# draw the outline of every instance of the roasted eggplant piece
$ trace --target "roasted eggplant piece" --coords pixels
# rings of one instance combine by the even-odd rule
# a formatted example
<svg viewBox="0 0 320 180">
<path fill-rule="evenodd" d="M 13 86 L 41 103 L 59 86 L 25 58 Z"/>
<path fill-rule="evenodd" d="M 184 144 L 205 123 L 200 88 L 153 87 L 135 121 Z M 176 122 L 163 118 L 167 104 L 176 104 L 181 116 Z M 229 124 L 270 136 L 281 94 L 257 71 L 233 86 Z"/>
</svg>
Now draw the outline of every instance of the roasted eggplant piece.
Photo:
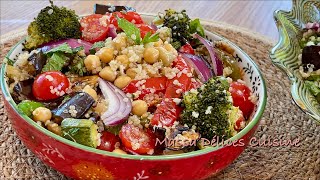
<svg viewBox="0 0 320 180">
<path fill-rule="evenodd" d="M 29 63 L 30 61 L 31 63 L 34 67 L 36 74 L 36 75 L 41 73 L 42 69 L 43 68 L 45 64 L 47 59 L 43 52 L 41 51 L 37 52 L 39 53 L 33 53 L 28 59 Z"/>
<path fill-rule="evenodd" d="M 98 86 L 98 82 L 99 76 L 95 75 L 91 76 L 87 76 L 81 77 L 77 76 L 73 77 L 68 77 L 71 83 L 72 83 L 71 87 L 72 91 L 76 92 L 81 91 L 87 85 L 88 85 L 94 89 Z"/>
<path fill-rule="evenodd" d="M 32 85 L 34 80 L 33 79 L 29 79 L 27 80 L 21 81 L 14 85 L 12 96 L 15 101 L 16 102 L 18 103 L 22 101 L 23 100 L 28 100 L 26 99 L 33 100 L 35 99 L 32 92 Z"/>
<path fill-rule="evenodd" d="M 320 53 L 319 55 L 320 50 L 320 46 L 307 46 L 303 48 L 302 55 L 302 64 L 306 65 L 309 64 L 313 64 L 314 66 L 314 70 L 316 70 L 320 69 Z"/>
<path fill-rule="evenodd" d="M 95 100 L 88 94 L 84 92 L 80 92 L 76 93 L 68 100 L 62 104 L 57 108 L 53 110 L 52 111 L 54 122 L 60 124 L 63 119 L 70 118 L 74 118 L 78 119 L 83 117 L 85 114 L 91 107 L 94 104 Z"/>
<path fill-rule="evenodd" d="M 132 11 L 137 11 L 134 8 L 126 6 L 115 6 L 109 5 L 95 4 L 94 9 L 94 13 L 97 14 L 103 14 L 116 12 L 123 11 L 127 12 Z"/>
</svg>

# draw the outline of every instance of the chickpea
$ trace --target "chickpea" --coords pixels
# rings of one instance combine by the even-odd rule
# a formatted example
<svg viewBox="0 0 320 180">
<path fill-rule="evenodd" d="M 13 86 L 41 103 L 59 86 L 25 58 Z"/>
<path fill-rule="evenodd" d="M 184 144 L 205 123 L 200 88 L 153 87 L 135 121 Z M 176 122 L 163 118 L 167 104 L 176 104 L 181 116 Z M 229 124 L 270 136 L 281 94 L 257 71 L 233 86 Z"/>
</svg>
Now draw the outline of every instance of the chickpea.
<svg viewBox="0 0 320 180">
<path fill-rule="evenodd" d="M 46 121 L 46 122 L 45 124 L 49 131 L 50 131 L 56 134 L 61 136 L 62 134 L 61 127 L 56 123 L 50 121 Z"/>
<path fill-rule="evenodd" d="M 114 42 L 114 46 L 115 46 L 117 50 L 122 50 L 120 49 L 126 47 L 126 45 L 127 41 L 125 37 L 118 37 L 116 38 L 115 38 Z"/>
<path fill-rule="evenodd" d="M 148 47 L 150 48 L 146 48 L 144 51 L 144 59 L 147 63 L 152 64 L 156 62 L 157 62 L 157 61 L 159 57 L 159 51 L 156 49 L 152 47 Z"/>
<path fill-rule="evenodd" d="M 128 154 L 126 152 L 118 148 L 114 149 L 112 152 L 119 154 Z"/>
<path fill-rule="evenodd" d="M 114 49 L 112 48 L 106 47 L 104 47 L 100 49 L 96 54 L 101 60 L 103 62 L 108 63 L 112 60 L 114 59 Z"/>
<path fill-rule="evenodd" d="M 163 65 L 167 67 L 171 65 L 172 61 L 173 61 L 172 54 L 169 53 L 171 52 L 168 52 L 165 48 L 161 47 L 158 47 L 157 49 L 159 52 L 159 59 L 162 61 Z"/>
<path fill-rule="evenodd" d="M 99 76 L 108 81 L 113 82 L 116 78 L 117 75 L 116 72 L 113 71 L 110 66 L 107 66 L 105 67 L 100 71 Z"/>
<path fill-rule="evenodd" d="M 84 62 L 85 66 L 88 71 L 92 71 L 93 74 L 95 74 L 101 70 L 101 63 L 99 57 L 95 55 L 89 55 L 85 58 Z"/>
<path fill-rule="evenodd" d="M 93 88 L 88 85 L 86 85 L 83 90 L 83 92 L 85 92 L 91 96 L 92 96 L 95 101 L 96 101 L 98 97 L 97 93 Z"/>
<path fill-rule="evenodd" d="M 132 68 L 130 68 L 126 71 L 126 75 L 130 77 L 132 79 L 134 79 L 137 74 L 135 70 Z"/>
<path fill-rule="evenodd" d="M 171 52 L 175 55 L 178 55 L 177 51 L 171 44 L 167 43 L 165 43 L 164 47 L 167 51 Z"/>
<path fill-rule="evenodd" d="M 142 116 L 143 114 L 147 112 L 148 108 L 148 106 L 146 102 L 142 100 L 136 100 L 132 102 L 132 113 L 138 116 Z"/>
<path fill-rule="evenodd" d="M 158 41 L 154 43 L 154 47 L 161 47 L 163 44 L 163 42 L 160 38 L 159 41 Z"/>
<path fill-rule="evenodd" d="M 46 121 L 51 119 L 52 115 L 51 111 L 47 108 L 43 107 L 39 107 L 37 108 L 32 112 L 33 116 L 33 120 L 37 121 L 46 122 Z"/>
<path fill-rule="evenodd" d="M 123 75 L 121 76 L 120 76 L 114 81 L 114 85 L 121 89 L 122 89 L 128 85 L 131 81 L 131 78 L 129 76 Z"/>
<path fill-rule="evenodd" d="M 120 55 L 116 57 L 117 62 L 118 61 L 125 66 L 126 70 L 129 66 L 130 62 L 128 57 L 126 56 L 128 55 Z"/>
</svg>

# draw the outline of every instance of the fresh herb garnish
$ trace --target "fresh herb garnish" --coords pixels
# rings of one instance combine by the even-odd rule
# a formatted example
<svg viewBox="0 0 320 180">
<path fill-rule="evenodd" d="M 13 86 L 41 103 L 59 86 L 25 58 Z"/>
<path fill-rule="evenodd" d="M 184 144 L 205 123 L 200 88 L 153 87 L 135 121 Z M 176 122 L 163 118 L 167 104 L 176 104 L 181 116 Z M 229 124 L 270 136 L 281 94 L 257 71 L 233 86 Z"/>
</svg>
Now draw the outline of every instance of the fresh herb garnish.
<svg viewBox="0 0 320 180">
<path fill-rule="evenodd" d="M 204 37 L 205 33 L 204 34 L 204 30 L 201 24 L 200 25 L 200 21 L 198 18 L 193 20 L 190 22 L 190 33 L 196 33 L 203 37 Z"/>
<path fill-rule="evenodd" d="M 53 53 L 48 59 L 47 62 L 44 66 L 42 70 L 42 72 L 51 71 L 61 71 L 63 67 L 65 64 L 66 60 L 70 59 L 68 58 L 62 53 L 56 52 L 57 53 Z"/>
<path fill-rule="evenodd" d="M 46 52 L 46 54 L 50 54 L 58 52 L 67 53 L 71 53 L 69 54 L 73 53 L 72 48 L 66 43 L 64 43 L 60 45 L 54 48 L 53 48 Z"/>
<path fill-rule="evenodd" d="M 89 51 L 90 53 L 91 54 L 95 54 L 96 53 L 96 49 L 99 48 L 105 47 L 105 41 L 98 41 L 100 42 L 95 42 L 92 46 Z"/>
<path fill-rule="evenodd" d="M 84 58 L 80 56 L 76 55 L 72 61 L 72 64 L 70 66 L 70 72 L 75 73 L 73 74 L 78 74 L 80 76 L 85 76 L 83 75 L 87 72 L 84 64 Z"/>
<path fill-rule="evenodd" d="M 130 22 L 125 19 L 117 17 L 118 26 L 124 31 L 127 36 L 128 37 L 132 39 L 136 44 L 140 44 L 141 40 L 140 33 L 140 29 L 136 27 L 133 23 Z"/>
<path fill-rule="evenodd" d="M 144 37 L 142 41 L 143 44 L 146 44 L 152 42 L 157 42 L 159 39 L 159 33 L 154 33 L 156 34 L 151 35 L 151 32 L 148 32 Z"/>
</svg>

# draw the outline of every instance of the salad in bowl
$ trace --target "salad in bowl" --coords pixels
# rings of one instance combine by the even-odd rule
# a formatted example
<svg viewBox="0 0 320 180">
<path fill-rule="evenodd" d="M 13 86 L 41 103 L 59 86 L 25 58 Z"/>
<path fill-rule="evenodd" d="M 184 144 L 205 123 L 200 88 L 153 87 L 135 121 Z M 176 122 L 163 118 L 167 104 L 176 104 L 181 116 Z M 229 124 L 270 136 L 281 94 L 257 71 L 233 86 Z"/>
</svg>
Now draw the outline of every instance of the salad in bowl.
<svg viewBox="0 0 320 180">
<path fill-rule="evenodd" d="M 185 11 L 168 10 L 155 16 L 143 16 L 130 7 L 116 6 L 96 5 L 94 14 L 78 17 L 74 11 L 51 4 L 42 10 L 28 28 L 28 36 L 10 52 L 2 69 L 6 81 L 1 84 L 6 97 L 9 116 L 21 118 L 10 118 L 14 127 L 27 146 L 33 150 L 43 161 L 71 177 L 84 178 L 87 173 L 82 167 L 97 167 L 113 169 L 108 176 L 120 178 L 133 172 L 137 167 L 122 175 L 122 166 L 115 168 L 112 163 L 128 161 L 128 167 L 138 162 L 144 163 L 146 169 L 170 159 L 177 165 L 190 158 L 197 157 L 197 151 L 201 161 L 209 157 L 207 152 L 215 152 L 212 148 L 231 148 L 234 153 L 223 160 L 225 162 L 212 169 L 201 170 L 205 173 L 200 175 L 195 172 L 186 173 L 186 176 L 202 178 L 220 170 L 235 159 L 242 151 L 252 135 L 263 112 L 266 99 L 264 83 L 261 74 L 249 57 L 227 40 L 214 35 L 208 35 L 202 26 L 199 19 L 190 19 Z M 75 161 L 70 161 L 71 167 L 61 170 L 61 159 L 72 159 L 72 152 L 64 153 L 69 147 L 78 153 Z M 42 146 L 50 147 L 56 148 L 55 153 L 44 154 L 43 149 L 36 149 Z M 20 123 L 30 126 L 33 130 L 20 129 Z M 102 172 L 95 172 L 98 168 L 93 168 L 91 175 L 100 176 Z M 229 145 L 239 139 L 239 147 Z M 178 172 L 172 172 L 175 179 L 179 179 Z M 39 133 L 45 133 L 48 137 L 40 137 Z M 109 157 L 108 161 L 100 157 Z M 32 141 L 37 137 L 42 140 Z"/>
</svg>

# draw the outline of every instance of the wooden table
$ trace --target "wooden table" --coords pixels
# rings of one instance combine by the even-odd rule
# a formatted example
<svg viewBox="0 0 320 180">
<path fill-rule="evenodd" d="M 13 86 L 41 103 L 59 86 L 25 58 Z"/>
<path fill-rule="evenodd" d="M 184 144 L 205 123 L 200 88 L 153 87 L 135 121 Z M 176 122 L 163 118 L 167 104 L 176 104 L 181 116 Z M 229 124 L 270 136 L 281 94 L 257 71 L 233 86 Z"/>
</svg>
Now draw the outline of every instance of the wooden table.
<svg viewBox="0 0 320 180">
<path fill-rule="evenodd" d="M 56 5 L 62 6 L 62 5 L 75 10 L 77 14 L 87 14 L 93 12 L 93 5 L 96 3 L 106 3 L 131 6 L 137 9 L 138 12 L 156 13 L 160 11 L 162 12 L 166 9 L 171 8 L 178 10 L 186 9 L 190 17 L 199 17 L 208 20 L 224 22 L 246 28 L 259 33 L 272 39 L 277 41 L 278 33 L 273 18 L 273 14 L 274 10 L 279 9 L 289 10 L 291 7 L 291 1 L 277 0 L 279 1 L 225 1 L 227 0 L 219 1 L 215 0 L 209 1 L 148 1 L 145 0 L 141 1 L 54 1 Z M 42 1 L 38 0 L 39 1 L 1 1 L 1 23 L 0 34 L 2 35 L 14 30 L 21 28 L 26 28 L 41 9 L 50 4 L 47 0 Z"/>
</svg>

